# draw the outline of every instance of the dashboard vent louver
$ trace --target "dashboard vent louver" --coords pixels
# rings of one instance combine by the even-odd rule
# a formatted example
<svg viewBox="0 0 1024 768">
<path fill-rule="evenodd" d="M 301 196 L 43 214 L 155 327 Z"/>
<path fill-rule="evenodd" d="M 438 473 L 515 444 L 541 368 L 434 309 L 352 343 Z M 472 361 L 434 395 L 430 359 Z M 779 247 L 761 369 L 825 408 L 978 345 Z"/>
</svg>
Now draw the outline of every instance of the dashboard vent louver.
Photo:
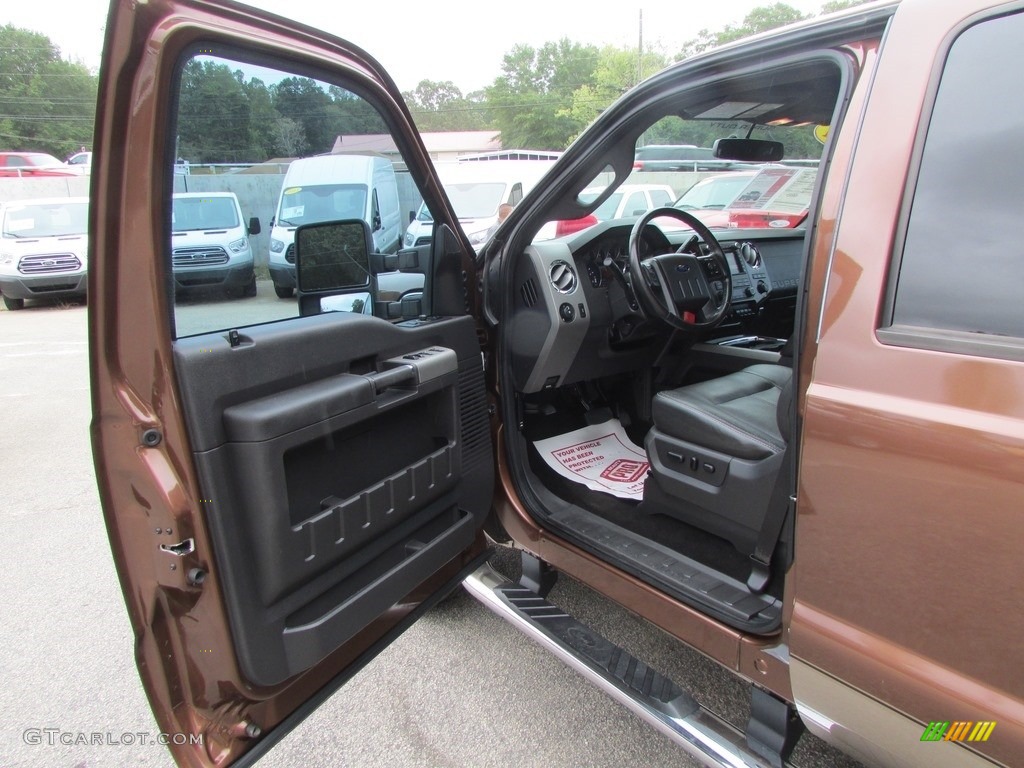
<svg viewBox="0 0 1024 768">
<path fill-rule="evenodd" d="M 535 282 L 530 278 L 523 283 L 520 288 L 520 292 L 524 303 L 527 307 L 533 307 L 536 303 L 538 299 L 538 294 Z"/>
<path fill-rule="evenodd" d="M 549 278 L 552 285 L 558 293 L 567 294 L 573 292 L 577 284 L 577 277 L 573 268 L 566 261 L 555 261 L 552 265 L 549 271 Z"/>
</svg>

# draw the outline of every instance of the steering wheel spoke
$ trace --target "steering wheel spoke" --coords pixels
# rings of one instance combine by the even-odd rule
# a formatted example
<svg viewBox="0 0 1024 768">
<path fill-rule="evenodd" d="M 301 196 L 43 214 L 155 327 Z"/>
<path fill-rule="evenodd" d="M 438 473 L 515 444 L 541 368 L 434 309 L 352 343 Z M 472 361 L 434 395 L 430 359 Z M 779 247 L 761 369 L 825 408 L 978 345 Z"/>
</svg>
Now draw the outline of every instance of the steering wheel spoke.
<svg viewBox="0 0 1024 768">
<path fill-rule="evenodd" d="M 720 322 L 728 311 L 731 295 L 731 278 L 722 248 L 708 228 L 691 214 L 674 207 L 652 209 L 637 221 L 631 233 L 629 243 L 630 273 L 636 276 L 633 280 L 633 291 L 644 312 L 674 327 L 684 329 L 710 327 Z M 670 217 L 678 219 L 694 230 L 695 234 L 679 249 L 671 253 L 640 258 L 640 245 L 644 228 L 657 217 Z M 703 241 L 707 254 L 698 244 Z"/>
</svg>

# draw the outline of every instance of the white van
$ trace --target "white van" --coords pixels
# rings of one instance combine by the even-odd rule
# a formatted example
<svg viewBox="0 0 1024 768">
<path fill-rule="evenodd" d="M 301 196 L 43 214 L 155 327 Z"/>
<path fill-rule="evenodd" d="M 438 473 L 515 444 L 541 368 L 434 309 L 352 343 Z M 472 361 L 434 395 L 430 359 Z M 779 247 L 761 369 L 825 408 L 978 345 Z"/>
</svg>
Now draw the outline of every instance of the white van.
<svg viewBox="0 0 1024 768">
<path fill-rule="evenodd" d="M 334 154 L 299 159 L 292 162 L 285 176 L 275 217 L 272 221 L 271 241 L 268 265 L 277 295 L 281 298 L 291 297 L 295 287 L 294 231 L 300 225 L 324 221 L 347 219 L 363 219 L 371 226 L 375 250 L 380 253 L 395 253 L 401 245 L 401 217 L 397 183 L 392 162 L 385 157 L 372 155 Z"/>
<path fill-rule="evenodd" d="M 14 201 L 0 205 L 0 292 L 7 310 L 23 309 L 25 299 L 44 298 L 85 297 L 86 291 L 89 199 L 85 197 L 72 198 L 52 198 Z"/>
<path fill-rule="evenodd" d="M 485 162 L 453 162 L 436 164 L 437 174 L 472 245 L 479 249 L 487 239 L 489 230 L 498 222 L 498 207 L 505 202 L 515 207 L 553 165 L 554 160 L 493 160 Z M 423 204 L 406 230 L 404 241 L 406 248 L 431 242 L 433 226 L 432 214 Z"/>
<path fill-rule="evenodd" d="M 253 255 L 248 236 L 260 233 L 259 220 L 254 217 L 246 224 L 236 196 L 233 192 L 192 192 L 172 194 L 172 268 L 176 293 L 192 289 L 222 289 L 228 295 L 249 297 L 256 295 Z"/>
</svg>

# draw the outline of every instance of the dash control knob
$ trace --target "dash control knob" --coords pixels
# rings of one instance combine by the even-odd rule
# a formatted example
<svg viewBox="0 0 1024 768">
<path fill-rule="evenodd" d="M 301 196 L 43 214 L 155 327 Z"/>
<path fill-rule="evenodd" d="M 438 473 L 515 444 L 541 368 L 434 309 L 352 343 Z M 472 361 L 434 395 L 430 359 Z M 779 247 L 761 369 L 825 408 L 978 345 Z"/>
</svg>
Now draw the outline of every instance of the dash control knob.
<svg viewBox="0 0 1024 768">
<path fill-rule="evenodd" d="M 559 315 L 564 322 L 570 322 L 574 320 L 575 316 L 575 310 L 571 304 L 567 303 L 563 303 L 559 309 Z"/>
</svg>

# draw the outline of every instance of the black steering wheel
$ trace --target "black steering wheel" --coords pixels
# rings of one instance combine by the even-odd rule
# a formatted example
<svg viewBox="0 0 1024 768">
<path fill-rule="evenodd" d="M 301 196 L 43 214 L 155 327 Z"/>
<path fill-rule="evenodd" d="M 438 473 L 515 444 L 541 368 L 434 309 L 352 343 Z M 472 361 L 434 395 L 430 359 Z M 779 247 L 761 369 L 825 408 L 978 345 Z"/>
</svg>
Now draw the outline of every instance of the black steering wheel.
<svg viewBox="0 0 1024 768">
<path fill-rule="evenodd" d="M 691 214 L 673 207 L 662 207 L 649 210 L 634 225 L 629 240 L 630 281 L 637 300 L 646 314 L 679 329 L 687 330 L 714 326 L 724 318 L 729 309 L 732 289 L 730 270 L 721 246 L 709 229 L 698 219 Z M 692 238 L 678 250 L 670 253 L 642 258 L 640 249 L 643 230 L 657 217 L 675 218 L 690 227 L 700 240 Z M 687 252 L 692 245 L 697 253 Z M 707 252 L 698 245 L 702 240 Z"/>
</svg>

